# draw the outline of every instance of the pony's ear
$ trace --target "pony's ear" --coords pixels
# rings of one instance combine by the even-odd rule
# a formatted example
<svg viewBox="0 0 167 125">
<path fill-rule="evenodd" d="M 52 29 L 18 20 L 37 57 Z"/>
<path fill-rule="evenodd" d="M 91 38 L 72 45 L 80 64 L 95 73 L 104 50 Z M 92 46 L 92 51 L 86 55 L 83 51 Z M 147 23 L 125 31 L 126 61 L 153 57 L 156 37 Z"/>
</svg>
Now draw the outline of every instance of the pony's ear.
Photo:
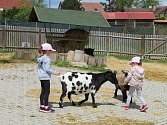
<svg viewBox="0 0 167 125">
<path fill-rule="evenodd" d="M 128 73 L 128 70 L 122 70 L 122 73 Z"/>
<path fill-rule="evenodd" d="M 117 71 L 114 71 L 115 74 L 117 74 Z"/>
</svg>

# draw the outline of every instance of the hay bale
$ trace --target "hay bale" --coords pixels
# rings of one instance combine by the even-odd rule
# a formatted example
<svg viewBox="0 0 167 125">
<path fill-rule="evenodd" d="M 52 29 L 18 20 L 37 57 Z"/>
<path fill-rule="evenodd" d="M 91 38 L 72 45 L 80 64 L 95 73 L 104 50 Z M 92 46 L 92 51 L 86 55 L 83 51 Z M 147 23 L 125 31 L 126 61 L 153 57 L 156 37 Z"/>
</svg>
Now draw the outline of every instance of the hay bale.
<svg viewBox="0 0 167 125">
<path fill-rule="evenodd" d="M 58 53 L 56 52 L 54 52 L 50 54 L 50 58 L 52 62 L 54 62 L 58 60 Z"/>
<path fill-rule="evenodd" d="M 21 55 L 21 59 L 26 60 L 31 60 L 36 58 L 37 56 L 38 55 L 31 52 L 23 52 L 22 57 Z"/>
<path fill-rule="evenodd" d="M 75 50 L 74 57 L 74 62 L 84 62 L 84 51 L 80 50 Z"/>
<path fill-rule="evenodd" d="M 89 41 L 89 32 L 86 31 L 81 29 L 69 29 L 69 30 L 65 32 L 62 36 L 54 34 L 54 36 L 47 36 L 46 38 L 48 43 L 50 43 L 53 47 L 54 48 L 58 51 L 56 52 L 62 53 L 66 53 L 70 50 L 84 50 L 85 46 L 88 45 Z M 58 38 L 62 37 L 61 38 L 61 39 Z"/>
<path fill-rule="evenodd" d="M 96 57 L 96 65 L 99 66 L 104 66 L 105 64 L 105 58 L 103 57 Z"/>
<path fill-rule="evenodd" d="M 96 66 L 96 59 L 95 58 L 90 56 L 88 61 L 88 65 L 95 66 Z"/>
<path fill-rule="evenodd" d="M 17 51 L 16 50 L 15 55 L 17 59 L 21 59 L 23 57 L 24 51 Z"/>
<path fill-rule="evenodd" d="M 89 57 L 89 55 L 85 54 L 84 55 L 84 62 L 87 63 L 88 63 Z"/>
<path fill-rule="evenodd" d="M 67 60 L 68 62 L 72 62 L 74 58 L 74 51 L 70 50 L 69 52 L 68 50 L 67 56 Z"/>
<path fill-rule="evenodd" d="M 0 53 L 0 60 L 9 60 L 16 54 L 12 52 L 13 53 Z"/>
<path fill-rule="evenodd" d="M 58 56 L 57 61 L 63 61 L 67 60 L 67 53 L 59 53 Z"/>
</svg>

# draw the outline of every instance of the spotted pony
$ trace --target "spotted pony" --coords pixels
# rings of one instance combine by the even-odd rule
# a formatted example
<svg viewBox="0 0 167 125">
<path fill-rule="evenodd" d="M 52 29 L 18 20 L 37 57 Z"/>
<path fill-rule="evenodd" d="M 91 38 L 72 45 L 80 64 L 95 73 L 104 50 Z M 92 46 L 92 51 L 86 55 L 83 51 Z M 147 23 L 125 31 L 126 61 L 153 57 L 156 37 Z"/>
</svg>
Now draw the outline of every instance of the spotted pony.
<svg viewBox="0 0 167 125">
<path fill-rule="evenodd" d="M 78 102 L 78 105 L 80 105 L 86 101 L 88 100 L 89 94 L 91 94 L 92 98 L 92 105 L 95 109 L 97 106 L 95 103 L 95 93 L 100 89 L 101 85 L 107 81 L 109 81 L 114 84 L 118 84 L 117 78 L 115 73 L 111 71 L 108 71 L 104 73 L 96 73 L 98 74 L 92 73 L 88 73 L 72 72 L 68 72 L 63 75 L 59 76 L 61 77 L 62 91 L 62 93 L 60 97 L 59 107 L 62 108 L 63 108 L 63 100 L 66 95 L 68 95 L 68 98 L 72 104 L 73 105 L 75 106 L 76 105 L 71 98 L 71 94 L 75 94 L 77 95 L 83 93 L 85 94 L 85 99 L 81 101 Z"/>
</svg>

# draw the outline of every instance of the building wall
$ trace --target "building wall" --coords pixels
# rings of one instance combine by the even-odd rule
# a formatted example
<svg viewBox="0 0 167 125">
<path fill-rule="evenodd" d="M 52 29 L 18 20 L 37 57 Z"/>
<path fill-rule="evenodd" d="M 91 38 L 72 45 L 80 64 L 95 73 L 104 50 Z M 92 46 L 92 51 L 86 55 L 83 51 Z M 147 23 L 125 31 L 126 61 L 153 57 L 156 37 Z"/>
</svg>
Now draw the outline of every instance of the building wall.
<svg viewBox="0 0 167 125">
<path fill-rule="evenodd" d="M 114 25 L 120 26 L 118 25 L 123 26 L 128 24 L 129 25 L 138 27 L 139 26 L 152 27 L 153 27 L 153 20 L 107 20 L 111 26 L 116 26 Z"/>
</svg>

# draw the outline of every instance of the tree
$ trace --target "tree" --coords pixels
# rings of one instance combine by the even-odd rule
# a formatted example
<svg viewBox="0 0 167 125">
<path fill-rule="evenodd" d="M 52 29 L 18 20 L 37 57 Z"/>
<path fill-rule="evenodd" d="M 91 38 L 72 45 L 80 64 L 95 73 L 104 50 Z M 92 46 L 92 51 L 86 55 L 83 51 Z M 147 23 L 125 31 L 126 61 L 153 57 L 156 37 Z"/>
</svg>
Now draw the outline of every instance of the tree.
<svg viewBox="0 0 167 125">
<path fill-rule="evenodd" d="M 135 0 L 134 2 L 134 6 L 142 8 L 147 8 L 155 6 L 155 7 L 159 6 L 159 0 Z"/>
<path fill-rule="evenodd" d="M 22 8 L 14 8 L 6 10 L 3 10 L 2 13 L 2 19 L 6 19 L 5 18 L 7 19 L 20 20 L 28 20 L 30 12 L 31 12 L 32 8 L 28 7 L 24 7 Z"/>
<path fill-rule="evenodd" d="M 7 19 L 19 20 L 23 20 L 27 21 L 31 12 L 32 8 L 32 7 L 29 6 L 25 6 L 21 8 L 15 8 L 15 7 L 10 9 L 4 10 L 2 11 L 1 16 L 2 14 L 1 18 L 4 19 L 6 18 Z M 32 5 L 32 6 L 41 7 L 46 7 L 46 3 L 45 5 L 44 0 L 30 0 L 30 1 Z M 20 0 L 20 2 L 24 2 L 24 0 Z"/>
<path fill-rule="evenodd" d="M 159 4 L 159 0 L 109 0 L 108 9 L 110 11 L 114 11 L 112 10 L 117 11 L 124 11 L 124 8 L 130 8 L 134 7 L 139 8 L 149 8 L 150 6 L 153 7 L 155 6 L 156 8 Z"/>
<path fill-rule="evenodd" d="M 47 6 L 44 1 L 45 0 L 30 0 L 30 2 L 33 6 L 40 7 L 44 8 L 47 7 Z"/>
<path fill-rule="evenodd" d="M 80 6 L 80 4 L 81 6 L 80 1 L 76 0 L 64 0 L 61 6 L 61 9 L 76 10 L 81 10 Z"/>
<path fill-rule="evenodd" d="M 108 9 L 108 11 L 124 11 L 124 8 L 131 8 L 133 4 L 134 0 L 109 0 Z"/>
</svg>

